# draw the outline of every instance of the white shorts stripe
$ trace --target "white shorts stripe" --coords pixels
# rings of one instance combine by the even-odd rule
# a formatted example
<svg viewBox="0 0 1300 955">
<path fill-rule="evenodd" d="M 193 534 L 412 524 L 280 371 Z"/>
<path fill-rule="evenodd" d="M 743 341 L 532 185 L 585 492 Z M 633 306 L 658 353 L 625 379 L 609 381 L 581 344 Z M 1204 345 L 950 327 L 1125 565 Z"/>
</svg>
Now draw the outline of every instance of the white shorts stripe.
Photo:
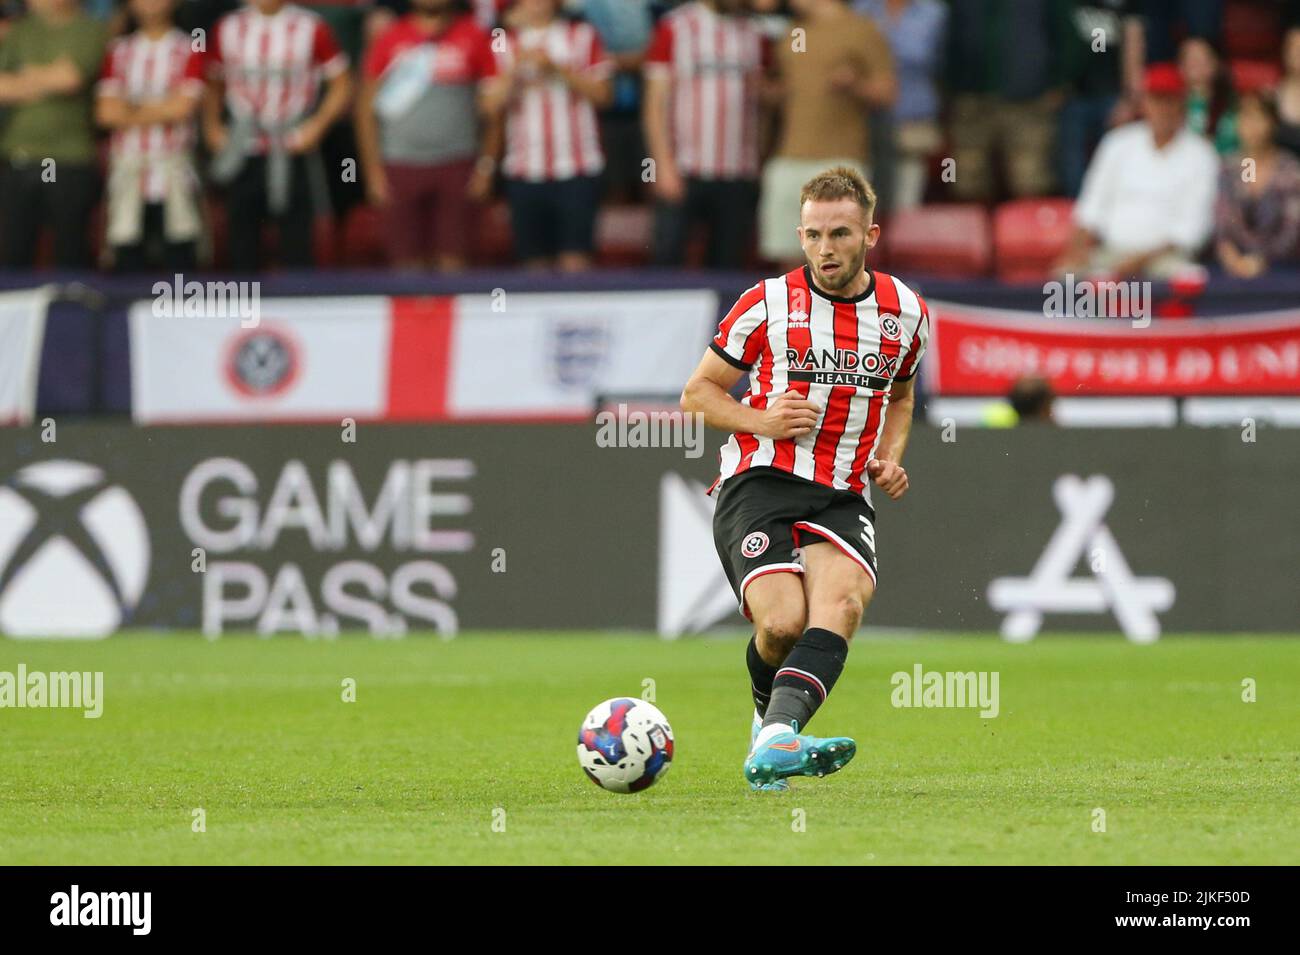
<svg viewBox="0 0 1300 955">
<path fill-rule="evenodd" d="M 752 581 L 761 575 L 774 572 L 781 572 L 804 573 L 804 568 L 800 563 L 780 563 L 764 565 L 751 571 L 743 578 L 740 589 L 740 610 L 748 619 L 750 615 L 746 605 L 745 595 L 747 588 Z"/>
<path fill-rule="evenodd" d="M 792 526 L 796 529 L 806 529 L 826 537 L 828 541 L 834 544 L 844 553 L 859 564 L 867 573 L 875 585 L 877 578 L 876 572 L 859 552 L 831 530 L 821 525 L 808 521 L 799 521 Z"/>
</svg>

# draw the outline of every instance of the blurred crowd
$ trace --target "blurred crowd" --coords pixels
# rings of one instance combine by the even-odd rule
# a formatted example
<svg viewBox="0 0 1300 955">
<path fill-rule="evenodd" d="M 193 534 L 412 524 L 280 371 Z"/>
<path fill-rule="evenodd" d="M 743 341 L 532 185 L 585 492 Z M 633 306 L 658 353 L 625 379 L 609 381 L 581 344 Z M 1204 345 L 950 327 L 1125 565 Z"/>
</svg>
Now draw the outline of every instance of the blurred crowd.
<svg viewBox="0 0 1300 955">
<path fill-rule="evenodd" d="M 1300 0 L 683 0 L 370 0 L 301 6 L 272 0 L 8 0 L 0 24 L 0 267 L 174 271 L 210 267 L 242 271 L 358 263 L 363 231 L 343 224 L 368 221 L 382 260 L 393 268 L 453 270 L 484 264 L 482 232 L 496 210 L 506 225 L 510 261 L 528 268 L 580 271 L 602 263 L 602 239 L 644 227 L 644 263 L 729 268 L 793 265 L 801 260 L 795 227 L 800 184 L 829 164 L 853 165 L 876 184 L 884 221 L 934 203 L 996 203 L 1049 195 L 1072 199 L 1074 231 L 1055 264 L 1062 271 L 1166 277 L 1201 262 L 1247 278 L 1298 263 L 1300 245 Z M 344 237 L 342 253 L 322 263 L 321 223 Z"/>
</svg>

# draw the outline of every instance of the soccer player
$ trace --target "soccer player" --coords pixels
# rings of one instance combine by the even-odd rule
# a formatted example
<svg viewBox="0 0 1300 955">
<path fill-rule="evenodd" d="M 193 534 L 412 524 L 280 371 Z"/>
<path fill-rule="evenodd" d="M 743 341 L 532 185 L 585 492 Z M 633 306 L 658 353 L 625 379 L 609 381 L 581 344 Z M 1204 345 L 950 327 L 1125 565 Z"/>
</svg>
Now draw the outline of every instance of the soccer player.
<svg viewBox="0 0 1300 955">
<path fill-rule="evenodd" d="M 715 545 L 743 611 L 756 627 L 746 653 L 755 710 L 744 774 L 753 789 L 784 790 L 788 776 L 821 776 L 841 769 L 856 753 L 855 741 L 845 737 L 818 738 L 802 733 L 841 675 L 851 639 L 876 588 L 875 513 L 869 498 L 872 483 L 895 501 L 908 490 L 908 476 L 900 463 L 912 423 L 914 377 L 930 333 L 924 300 L 891 276 L 865 268 L 866 253 L 880 238 L 873 216 L 876 198 L 871 186 L 854 170 L 839 165 L 815 176 L 801 188 L 798 235 L 807 264 L 747 289 L 723 319 L 719 331 L 682 393 L 682 410 L 702 413 L 708 425 L 733 433 L 721 452 L 714 526 Z M 749 393 L 738 402 L 728 392 L 748 372 Z"/>
</svg>

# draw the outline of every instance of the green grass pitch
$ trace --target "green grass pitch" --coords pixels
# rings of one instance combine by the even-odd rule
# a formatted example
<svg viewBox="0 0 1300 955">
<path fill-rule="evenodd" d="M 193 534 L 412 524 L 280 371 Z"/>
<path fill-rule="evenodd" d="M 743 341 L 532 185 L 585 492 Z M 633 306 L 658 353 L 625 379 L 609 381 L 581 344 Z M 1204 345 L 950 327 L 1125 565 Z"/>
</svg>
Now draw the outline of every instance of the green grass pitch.
<svg viewBox="0 0 1300 955">
<path fill-rule="evenodd" d="M 741 776 L 750 713 L 741 637 L 663 642 L 641 635 L 483 634 L 443 642 L 425 635 L 392 642 L 352 636 L 333 641 L 123 634 L 95 643 L 0 640 L 0 670 L 103 670 L 106 706 L 99 721 L 72 710 L 0 709 L 0 864 L 565 863 L 1070 864 L 1296 864 L 1300 859 L 1300 657 L 1293 637 L 1167 637 L 1145 648 L 1112 636 L 1043 635 L 1029 645 L 1009 645 L 989 636 L 856 639 L 837 689 L 810 729 L 857 738 L 857 759 L 832 778 L 797 780 L 787 796 L 751 794 Z M 574 758 L 577 729 L 586 710 L 608 696 L 641 696 L 647 679 L 675 731 L 677 755 L 668 775 L 644 794 L 616 796 L 591 785 Z M 987 720 L 971 709 L 894 709 L 889 676 L 918 663 L 927 670 L 998 671 L 1001 714 Z M 1257 702 L 1241 699 L 1245 678 L 1256 680 Z M 344 679 L 356 680 L 356 702 L 342 702 Z M 205 812 L 206 832 L 192 832 L 193 809 Z M 1095 809 L 1105 811 L 1105 832 L 1094 831 Z"/>
</svg>

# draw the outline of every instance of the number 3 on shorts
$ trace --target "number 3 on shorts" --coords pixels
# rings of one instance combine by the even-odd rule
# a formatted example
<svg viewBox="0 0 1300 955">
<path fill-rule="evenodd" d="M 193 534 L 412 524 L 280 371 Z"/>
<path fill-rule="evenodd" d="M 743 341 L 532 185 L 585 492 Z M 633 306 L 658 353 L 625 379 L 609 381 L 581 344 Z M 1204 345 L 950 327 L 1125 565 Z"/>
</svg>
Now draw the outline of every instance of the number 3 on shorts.
<svg viewBox="0 0 1300 955">
<path fill-rule="evenodd" d="M 875 554 L 874 529 L 868 517 L 860 514 L 858 518 L 864 525 L 860 535 L 873 555 Z"/>
</svg>

